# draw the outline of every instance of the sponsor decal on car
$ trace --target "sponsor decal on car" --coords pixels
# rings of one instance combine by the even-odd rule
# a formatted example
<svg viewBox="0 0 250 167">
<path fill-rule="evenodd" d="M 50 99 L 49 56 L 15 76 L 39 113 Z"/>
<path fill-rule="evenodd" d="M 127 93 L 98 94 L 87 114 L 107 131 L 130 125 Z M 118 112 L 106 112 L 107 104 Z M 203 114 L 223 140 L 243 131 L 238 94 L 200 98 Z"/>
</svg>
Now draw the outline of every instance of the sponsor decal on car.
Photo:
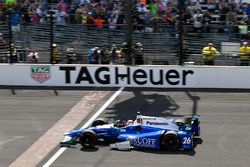
<svg viewBox="0 0 250 167">
<path fill-rule="evenodd" d="M 130 139 L 131 144 L 135 145 L 136 146 L 152 147 L 154 147 L 156 142 L 156 139 L 150 138 L 137 138 L 133 139 Z"/>
<path fill-rule="evenodd" d="M 32 67 L 31 68 L 31 77 L 35 80 L 40 83 L 42 83 L 50 79 L 51 78 L 51 74 L 50 67 L 48 66 L 34 66 Z"/>
<path fill-rule="evenodd" d="M 146 121 L 146 124 L 149 125 L 167 125 L 168 127 L 169 123 L 165 122 L 158 122 Z"/>
</svg>

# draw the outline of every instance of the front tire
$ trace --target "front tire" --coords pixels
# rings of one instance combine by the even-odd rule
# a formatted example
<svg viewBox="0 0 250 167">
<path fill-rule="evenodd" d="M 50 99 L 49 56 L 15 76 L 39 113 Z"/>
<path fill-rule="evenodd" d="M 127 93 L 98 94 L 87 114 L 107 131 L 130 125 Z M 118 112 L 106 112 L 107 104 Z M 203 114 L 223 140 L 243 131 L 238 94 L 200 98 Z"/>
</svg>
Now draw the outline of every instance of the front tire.
<svg viewBox="0 0 250 167">
<path fill-rule="evenodd" d="M 97 137 L 95 132 L 91 130 L 89 130 L 84 132 L 80 135 L 79 142 L 81 145 L 81 146 L 86 147 L 90 147 L 90 148 L 95 146 L 97 141 Z"/>
<path fill-rule="evenodd" d="M 161 142 L 161 148 L 165 150 L 178 150 L 180 147 L 180 142 L 178 136 L 178 134 L 177 133 L 173 131 L 168 131 L 170 132 L 166 132 L 162 137 Z"/>
</svg>

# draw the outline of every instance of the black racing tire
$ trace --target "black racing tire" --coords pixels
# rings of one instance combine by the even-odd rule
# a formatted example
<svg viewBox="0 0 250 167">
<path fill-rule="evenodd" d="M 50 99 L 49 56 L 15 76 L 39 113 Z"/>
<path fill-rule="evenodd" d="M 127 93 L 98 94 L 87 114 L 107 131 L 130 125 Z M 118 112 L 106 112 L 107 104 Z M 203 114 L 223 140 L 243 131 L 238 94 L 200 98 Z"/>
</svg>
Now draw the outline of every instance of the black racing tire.
<svg viewBox="0 0 250 167">
<path fill-rule="evenodd" d="M 95 146 L 97 142 L 97 137 L 95 132 L 91 130 L 88 130 L 84 132 L 80 135 L 79 139 L 79 143 L 82 145 L 80 146 L 87 147 L 91 148 Z"/>
<path fill-rule="evenodd" d="M 108 122 L 103 118 L 99 118 L 97 119 L 92 123 L 92 127 L 95 127 L 96 126 L 108 124 Z"/>
<path fill-rule="evenodd" d="M 164 150 L 178 150 L 180 147 L 180 143 L 179 138 L 177 132 L 173 131 L 169 131 L 165 133 L 162 137 L 160 144 L 161 144 L 161 148 Z"/>
<path fill-rule="evenodd" d="M 194 136 L 200 136 L 200 129 L 198 129 L 198 131 L 194 133 Z"/>
</svg>

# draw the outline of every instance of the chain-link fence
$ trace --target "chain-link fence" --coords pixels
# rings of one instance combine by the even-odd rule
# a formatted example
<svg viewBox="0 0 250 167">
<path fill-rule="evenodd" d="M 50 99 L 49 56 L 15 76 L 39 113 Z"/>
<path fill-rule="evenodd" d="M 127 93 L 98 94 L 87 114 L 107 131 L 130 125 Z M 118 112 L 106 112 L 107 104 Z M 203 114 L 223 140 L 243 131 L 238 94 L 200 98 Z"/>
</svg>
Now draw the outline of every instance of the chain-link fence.
<svg viewBox="0 0 250 167">
<path fill-rule="evenodd" d="M 110 29 L 108 24 L 101 27 L 95 24 L 80 24 L 67 22 L 67 24 L 61 25 L 54 22 L 55 17 L 54 13 L 47 15 L 48 19 L 46 23 L 34 23 L 30 22 L 21 23 L 16 25 L 8 19 L 15 16 L 11 12 L 7 12 L 7 20 L 0 22 L 1 43 L 0 44 L 0 63 L 24 63 L 33 62 L 30 53 L 37 52 L 39 56 L 37 63 L 69 63 L 68 59 L 74 56 L 73 63 L 82 63 L 80 64 L 90 63 L 90 49 L 97 47 L 101 50 L 107 50 L 105 57 L 111 61 L 112 57 L 112 48 L 114 45 L 121 50 L 125 41 L 125 35 L 124 24 L 116 24 L 117 29 Z M 249 38 L 247 25 L 238 25 L 236 26 L 230 25 L 230 32 L 228 25 L 211 23 L 209 26 L 209 32 L 206 32 L 208 26 L 204 26 L 202 31 L 194 31 L 194 25 L 183 24 L 182 33 L 185 46 L 182 46 L 184 56 L 182 58 L 184 63 L 203 65 L 202 50 L 208 43 L 213 43 L 214 45 L 221 54 L 215 60 L 215 65 L 239 65 L 239 48 L 243 40 L 248 42 Z M 143 27 L 143 30 L 139 30 L 140 24 L 133 29 L 132 38 L 133 44 L 139 43 L 143 44 L 143 64 L 149 64 L 174 65 L 179 64 L 180 56 L 180 45 L 178 28 L 172 25 L 162 22 L 159 20 Z M 53 60 L 53 53 L 55 49 L 60 57 L 57 61 Z M 70 55 L 69 52 L 75 52 Z M 101 61 L 96 62 L 101 64 Z"/>
</svg>

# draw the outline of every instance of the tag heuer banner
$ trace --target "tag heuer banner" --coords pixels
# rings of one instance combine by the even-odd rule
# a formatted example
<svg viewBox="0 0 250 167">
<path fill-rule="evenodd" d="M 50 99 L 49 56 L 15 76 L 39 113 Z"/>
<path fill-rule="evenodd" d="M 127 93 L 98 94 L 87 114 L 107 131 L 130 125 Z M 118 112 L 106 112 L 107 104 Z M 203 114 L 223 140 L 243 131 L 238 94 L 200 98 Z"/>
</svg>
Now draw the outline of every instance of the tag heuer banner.
<svg viewBox="0 0 250 167">
<path fill-rule="evenodd" d="M 134 66 L 112 65 L 92 65 L 56 64 L 52 65 L 46 64 L 0 64 L 0 86 L 6 87 L 7 86 L 17 86 L 58 87 L 63 87 L 67 88 L 74 87 L 84 87 L 82 88 L 91 87 L 138 87 L 142 88 L 146 87 L 155 88 L 210 88 L 223 89 L 227 88 L 232 89 L 250 89 L 250 68 L 241 66 L 161 66 L 154 65 L 150 66 Z"/>
</svg>

